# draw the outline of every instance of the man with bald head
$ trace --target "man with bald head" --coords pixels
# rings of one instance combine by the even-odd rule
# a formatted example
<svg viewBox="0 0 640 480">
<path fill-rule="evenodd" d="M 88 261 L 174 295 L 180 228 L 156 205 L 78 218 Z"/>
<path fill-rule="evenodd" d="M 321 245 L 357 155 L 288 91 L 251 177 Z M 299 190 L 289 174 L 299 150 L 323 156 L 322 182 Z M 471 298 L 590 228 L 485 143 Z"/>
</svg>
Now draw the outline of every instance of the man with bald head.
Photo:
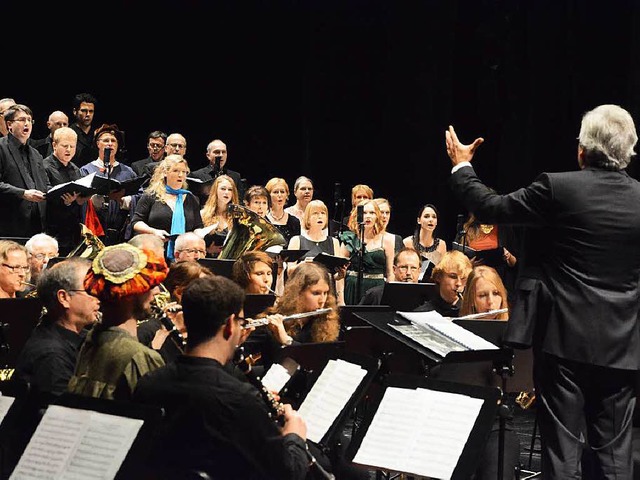
<svg viewBox="0 0 640 480">
<path fill-rule="evenodd" d="M 58 128 L 70 126 L 68 116 L 63 112 L 58 110 L 51 113 L 47 121 L 47 127 L 50 133 L 45 137 L 41 139 L 35 140 L 32 142 L 32 146 L 38 150 L 45 159 L 47 157 L 53 153 L 53 134 Z"/>
<path fill-rule="evenodd" d="M 239 198 L 243 198 L 245 190 L 240 173 L 227 168 L 228 154 L 226 145 L 222 140 L 216 139 L 209 143 L 207 147 L 206 156 L 210 164 L 194 172 L 190 176 L 206 182 L 213 180 L 223 174 L 227 175 L 233 179 L 238 190 Z"/>
</svg>

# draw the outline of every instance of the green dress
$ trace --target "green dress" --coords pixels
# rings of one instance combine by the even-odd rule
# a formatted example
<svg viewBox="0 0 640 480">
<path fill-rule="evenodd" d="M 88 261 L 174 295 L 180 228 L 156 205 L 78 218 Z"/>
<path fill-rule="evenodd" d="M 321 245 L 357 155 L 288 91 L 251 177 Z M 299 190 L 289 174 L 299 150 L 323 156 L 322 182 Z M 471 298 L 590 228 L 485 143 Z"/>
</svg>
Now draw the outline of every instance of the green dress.
<svg viewBox="0 0 640 480">
<path fill-rule="evenodd" d="M 360 292 L 357 292 L 357 280 L 360 267 L 360 257 L 361 243 L 354 232 L 350 231 L 340 233 L 340 240 L 345 246 L 350 253 L 350 262 L 345 279 L 345 287 L 344 296 L 346 305 L 351 305 L 358 304 L 365 292 L 369 289 L 375 286 L 384 284 L 385 281 L 384 276 L 386 269 L 386 255 L 381 243 L 378 247 L 365 247 L 362 264 L 363 266 L 363 274 Z"/>
</svg>

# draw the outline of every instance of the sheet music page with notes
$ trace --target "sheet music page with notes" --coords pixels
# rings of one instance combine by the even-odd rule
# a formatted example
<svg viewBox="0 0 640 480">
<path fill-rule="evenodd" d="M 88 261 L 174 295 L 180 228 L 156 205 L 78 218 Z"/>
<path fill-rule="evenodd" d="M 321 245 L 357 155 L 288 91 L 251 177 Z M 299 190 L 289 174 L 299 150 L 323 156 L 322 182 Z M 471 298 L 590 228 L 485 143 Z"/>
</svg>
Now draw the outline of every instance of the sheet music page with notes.
<svg viewBox="0 0 640 480">
<path fill-rule="evenodd" d="M 425 329 L 433 329 L 450 339 L 470 350 L 497 350 L 499 347 L 455 323 L 449 318 L 444 317 L 434 310 L 427 312 L 398 312 L 398 314 L 411 322 L 412 324 L 420 326 Z"/>
<path fill-rule="evenodd" d="M 473 428 L 483 403 L 482 399 L 459 394 L 431 390 L 423 388 L 411 389 L 388 386 L 357 453 L 353 459 L 354 463 L 395 471 L 440 479 L 447 479 L 451 477 Z"/>
<path fill-rule="evenodd" d="M 327 364 L 298 410 L 307 423 L 307 439 L 319 443 L 352 396 L 366 375 L 367 370 L 358 365 L 340 359 L 336 360 L 332 359 Z"/>
<path fill-rule="evenodd" d="M 4 396 L 0 393 L 0 424 L 1 424 L 15 400 L 15 398 L 10 396 Z"/>
<path fill-rule="evenodd" d="M 51 405 L 47 410 L 9 479 L 32 480 L 47 478 L 58 478 L 83 480 L 89 478 L 113 479 L 116 475 L 139 431 L 143 424 L 142 420 L 59 406 Z"/>
</svg>

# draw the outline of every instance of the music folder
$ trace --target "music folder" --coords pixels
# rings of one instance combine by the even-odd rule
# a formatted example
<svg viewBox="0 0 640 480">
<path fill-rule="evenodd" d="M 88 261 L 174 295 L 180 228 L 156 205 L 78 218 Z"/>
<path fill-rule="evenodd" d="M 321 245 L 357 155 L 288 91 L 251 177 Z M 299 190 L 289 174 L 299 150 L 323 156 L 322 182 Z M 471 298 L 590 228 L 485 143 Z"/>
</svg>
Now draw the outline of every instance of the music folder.
<svg viewBox="0 0 640 480">
<path fill-rule="evenodd" d="M 124 189 L 126 195 L 133 195 L 139 193 L 140 189 L 149 181 L 149 175 L 143 175 L 124 181 L 119 181 L 113 178 L 109 178 L 95 175 L 91 184 L 91 186 L 97 194 L 104 195 Z"/>
<path fill-rule="evenodd" d="M 345 420 L 349 417 L 356 405 L 362 398 L 380 367 L 380 361 L 371 357 L 350 352 L 343 351 L 334 355 L 330 355 L 324 367 L 318 370 L 314 376 L 311 387 L 304 397 L 298 411 L 303 417 L 307 424 L 307 439 L 326 447 L 330 448 L 338 438 L 338 434 L 342 432 Z"/>
<path fill-rule="evenodd" d="M 313 258 L 313 261 L 323 264 L 331 272 L 332 272 L 345 266 L 350 262 L 349 258 L 342 257 L 321 252 Z"/>
<path fill-rule="evenodd" d="M 92 187 L 92 183 L 95 176 L 95 172 L 76 180 L 55 185 L 46 192 L 46 196 L 47 200 L 58 198 L 67 193 L 72 194 L 77 193 L 83 196 L 88 196 L 96 192 L 96 189 Z"/>
<path fill-rule="evenodd" d="M 356 464 L 389 472 L 399 472 L 428 478 L 462 480 L 470 478 L 476 468 L 497 414 L 500 389 L 493 387 L 484 387 L 434 380 L 420 376 L 392 374 L 386 377 L 380 399 L 369 398 L 370 407 L 347 449 L 347 459 Z"/>
</svg>

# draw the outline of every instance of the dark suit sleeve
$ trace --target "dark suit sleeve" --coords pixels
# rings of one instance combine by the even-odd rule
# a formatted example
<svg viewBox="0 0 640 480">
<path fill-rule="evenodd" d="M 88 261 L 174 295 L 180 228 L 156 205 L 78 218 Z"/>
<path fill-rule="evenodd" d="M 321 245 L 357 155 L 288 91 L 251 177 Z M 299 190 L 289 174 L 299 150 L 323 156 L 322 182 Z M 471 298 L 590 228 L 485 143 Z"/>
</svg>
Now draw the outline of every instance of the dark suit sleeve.
<svg viewBox="0 0 640 480">
<path fill-rule="evenodd" d="M 495 224 L 548 225 L 554 213 L 552 189 L 548 174 L 542 174 L 530 185 L 507 195 L 498 195 L 481 182 L 472 167 L 464 167 L 453 173 L 450 179 L 450 186 L 457 199 L 482 222 Z"/>
</svg>

